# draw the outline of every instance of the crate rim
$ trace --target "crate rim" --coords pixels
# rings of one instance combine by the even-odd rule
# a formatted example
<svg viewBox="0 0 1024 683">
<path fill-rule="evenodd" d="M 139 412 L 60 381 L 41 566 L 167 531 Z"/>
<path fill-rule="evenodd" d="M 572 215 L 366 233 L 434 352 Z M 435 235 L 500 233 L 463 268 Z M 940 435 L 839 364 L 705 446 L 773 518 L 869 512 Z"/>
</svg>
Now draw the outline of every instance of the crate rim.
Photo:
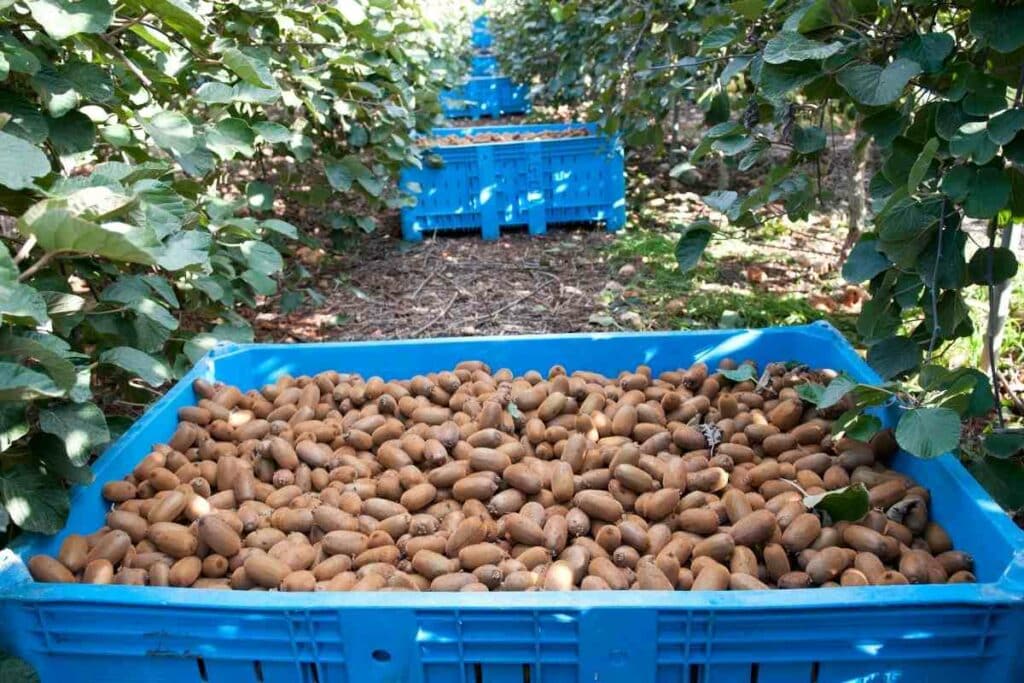
<svg viewBox="0 0 1024 683">
<path fill-rule="evenodd" d="M 245 608 L 278 611 L 345 608 L 494 609 L 493 594 L 453 593 L 373 593 L 327 592 L 299 593 L 201 590 L 188 588 L 36 583 L 28 574 L 21 558 L 53 538 L 26 532 L 0 553 L 0 600 L 44 604 L 120 604 L 138 606 L 178 606 L 196 608 Z M 1013 551 L 1006 568 L 997 580 L 985 583 L 785 590 L 700 592 L 681 591 L 659 592 L 659 608 L 734 610 L 765 609 L 786 611 L 807 608 L 829 608 L 940 604 L 950 607 L 973 605 L 1002 605 L 1024 601 L 1024 530 L 1019 529 L 950 452 L 932 460 L 930 465 L 944 469 L 964 495 L 978 503 L 987 521 Z M 400 347 L 472 342 L 506 343 L 517 340 L 599 339 L 669 337 L 717 337 L 756 334 L 770 330 L 800 332 L 838 343 L 836 351 L 862 382 L 879 383 L 883 381 L 836 328 L 823 320 L 804 325 L 716 330 L 537 334 L 509 336 L 446 337 L 368 341 L 340 341 L 311 343 L 304 346 L 342 349 L 371 346 Z M 190 390 L 192 380 L 209 376 L 218 361 L 255 350 L 286 350 L 295 344 L 225 342 L 211 349 L 94 463 L 95 486 L 133 433 L 145 431 L 157 407 Z M 552 592 L 502 593 L 502 608 L 577 611 L 593 608 L 650 606 L 642 591 L 574 591 Z M 89 487 L 77 484 L 71 488 L 71 506 Z"/>
<path fill-rule="evenodd" d="M 588 122 L 573 122 L 569 123 L 554 123 L 511 125 L 455 127 L 432 127 L 430 137 L 453 134 L 463 137 L 482 131 L 491 132 L 522 132 L 525 128 L 526 132 L 539 132 L 565 130 L 580 128 L 587 130 L 589 134 L 585 136 L 546 138 L 539 138 L 531 140 L 515 140 L 480 142 L 469 145 L 445 144 L 435 144 L 423 149 L 441 149 L 448 150 L 465 148 L 498 147 L 511 145 L 539 143 L 546 144 L 576 140 L 590 140 L 603 139 L 596 124 Z M 607 138 L 615 142 L 616 138 Z"/>
</svg>

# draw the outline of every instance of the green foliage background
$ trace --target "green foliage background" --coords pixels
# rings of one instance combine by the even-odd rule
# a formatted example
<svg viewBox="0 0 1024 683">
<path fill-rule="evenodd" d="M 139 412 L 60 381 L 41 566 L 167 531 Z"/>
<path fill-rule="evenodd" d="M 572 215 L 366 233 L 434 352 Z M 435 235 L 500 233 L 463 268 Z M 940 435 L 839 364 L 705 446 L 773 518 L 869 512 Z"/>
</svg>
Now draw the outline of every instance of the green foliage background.
<svg viewBox="0 0 1024 683">
<path fill-rule="evenodd" d="M 719 226 L 753 227 L 782 209 L 791 220 L 806 219 L 823 194 L 816 172 L 836 120 L 859 133 L 857 146 L 874 145 L 881 162 L 868 187 L 874 225 L 856 244 L 842 268 L 848 282 L 867 282 L 871 295 L 856 328 L 867 346 L 867 360 L 888 383 L 880 393 L 844 387 L 851 414 L 838 427 L 854 426 L 866 437 L 873 422 L 852 418 L 895 398 L 905 408 L 895 434 L 904 449 L 926 458 L 950 451 L 961 441 L 961 421 L 989 415 L 994 405 L 991 382 L 978 370 L 946 370 L 942 351 L 948 344 L 975 331 L 963 293 L 970 286 L 993 288 L 1016 275 L 1018 265 L 1012 249 L 997 245 L 997 235 L 1024 219 L 1024 5 L 996 0 L 936 3 L 919 0 L 740 0 L 697 2 L 692 0 L 584 1 L 506 0 L 496 15 L 497 52 L 507 73 L 532 84 L 535 95 L 555 104 L 572 103 L 632 146 L 676 153 L 667 123 L 682 102 L 696 103 L 705 114 L 702 137 L 677 170 L 713 156 L 742 171 L 771 158 L 771 170 L 751 191 L 720 190 L 703 197 L 716 218 L 681 226 L 677 254 L 681 271 L 692 269 Z M 1024 435 L 1004 428 L 1000 417 L 982 442 L 989 455 L 1006 458 L 1021 450 Z M 969 231 L 967 221 L 981 221 L 981 230 Z M 968 243 L 978 246 L 968 260 Z"/>
<path fill-rule="evenodd" d="M 126 425 L 123 418 L 107 419 L 113 393 L 141 404 L 220 340 L 252 341 L 253 331 L 234 308 L 279 289 L 286 255 L 308 237 L 273 213 L 274 200 L 287 189 L 252 179 L 238 198 L 222 192 L 234 171 L 267 160 L 298 170 L 311 191 L 289 193 L 286 200 L 321 207 L 332 195 L 346 197 L 345 204 L 373 209 L 403 203 L 389 179 L 404 165 L 420 163 L 410 137 L 439 115 L 438 92 L 456 81 L 469 26 L 467 4 L 397 0 L 339 0 L 323 3 L 247 0 L 214 3 L 185 0 L 0 0 L 0 535 L 9 525 L 50 534 L 62 528 L 69 506 L 65 482 L 90 482 L 89 458 Z M 332 217 L 338 227 L 374 228 L 365 209 Z"/>
</svg>

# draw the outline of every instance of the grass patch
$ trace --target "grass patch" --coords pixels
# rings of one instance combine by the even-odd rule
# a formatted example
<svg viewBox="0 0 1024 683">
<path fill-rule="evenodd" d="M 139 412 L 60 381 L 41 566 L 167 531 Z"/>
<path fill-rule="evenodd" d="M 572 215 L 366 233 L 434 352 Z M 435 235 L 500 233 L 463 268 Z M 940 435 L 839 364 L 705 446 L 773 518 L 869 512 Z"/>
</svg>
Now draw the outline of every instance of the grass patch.
<svg viewBox="0 0 1024 683">
<path fill-rule="evenodd" d="M 646 316 L 660 326 L 675 329 L 704 329 L 726 327 L 765 327 L 803 324 L 826 319 L 856 343 L 855 316 L 818 310 L 802 294 L 783 294 L 763 290 L 742 279 L 742 266 L 749 264 L 778 264 L 779 256 L 760 253 L 751 247 L 743 257 L 722 253 L 722 247 L 713 240 L 697 269 L 687 274 L 680 273 L 675 257 L 675 233 L 636 227 L 620 236 L 608 249 L 608 258 L 616 267 L 628 263 L 638 264 L 637 274 L 626 286 L 624 302 L 646 309 Z"/>
</svg>

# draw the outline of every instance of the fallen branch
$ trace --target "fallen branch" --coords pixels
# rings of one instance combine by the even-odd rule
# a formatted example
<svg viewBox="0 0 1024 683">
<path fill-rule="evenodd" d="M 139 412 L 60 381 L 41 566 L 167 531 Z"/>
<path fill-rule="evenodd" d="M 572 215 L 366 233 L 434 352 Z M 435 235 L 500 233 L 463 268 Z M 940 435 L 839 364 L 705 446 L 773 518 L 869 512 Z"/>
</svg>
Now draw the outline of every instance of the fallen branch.
<svg viewBox="0 0 1024 683">
<path fill-rule="evenodd" d="M 449 300 L 442 310 L 433 318 L 423 325 L 410 333 L 409 334 L 410 337 L 415 337 L 429 328 L 444 317 L 451 308 L 455 301 L 458 297 L 460 293 L 456 292 Z"/>
</svg>

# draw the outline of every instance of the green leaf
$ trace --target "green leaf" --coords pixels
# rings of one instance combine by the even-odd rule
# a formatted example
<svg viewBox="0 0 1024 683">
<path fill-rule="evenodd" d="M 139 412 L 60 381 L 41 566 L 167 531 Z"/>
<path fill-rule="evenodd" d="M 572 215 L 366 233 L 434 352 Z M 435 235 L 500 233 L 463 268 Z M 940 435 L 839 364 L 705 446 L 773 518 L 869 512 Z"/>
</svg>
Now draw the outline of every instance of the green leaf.
<svg viewBox="0 0 1024 683">
<path fill-rule="evenodd" d="M 18 267 L 11 256 L 6 244 L 0 240 L 0 283 L 11 283 L 16 282 L 20 272 Z"/>
<path fill-rule="evenodd" d="M 745 18 L 749 20 L 757 19 L 762 13 L 766 4 L 765 0 L 734 0 L 728 4 L 732 10 Z"/>
<path fill-rule="evenodd" d="M 50 174 L 50 164 L 46 156 L 40 149 L 20 138 L 0 131 L 0 184 L 12 190 L 19 190 L 32 187 L 34 179 Z"/>
<path fill-rule="evenodd" d="M 884 379 L 888 380 L 915 369 L 919 366 L 922 356 L 921 348 L 917 343 L 907 337 L 895 336 L 881 340 L 870 347 L 867 354 L 867 361 Z"/>
<path fill-rule="evenodd" d="M 820 62 L 810 61 L 790 62 L 781 65 L 769 64 L 764 64 L 759 76 L 760 94 L 770 100 L 778 100 L 793 90 L 801 88 L 819 78 L 822 74 Z"/>
<path fill-rule="evenodd" d="M 1024 109 L 1015 108 L 1007 110 L 991 118 L 987 124 L 987 132 L 992 141 L 997 144 L 1002 145 L 1012 142 L 1018 131 L 1024 128 Z"/>
<path fill-rule="evenodd" d="M 0 318 L 21 319 L 36 324 L 44 324 L 48 319 L 46 302 L 40 293 L 32 286 L 15 282 L 6 283 L 0 282 Z"/>
<path fill-rule="evenodd" d="M 795 386 L 795 391 L 802 400 L 816 406 L 819 404 L 822 399 L 825 389 L 823 385 L 811 382 Z"/>
<path fill-rule="evenodd" d="M 945 172 L 940 182 L 940 190 L 954 202 L 962 202 L 969 194 L 977 173 L 977 167 L 965 164 L 956 166 Z"/>
<path fill-rule="evenodd" d="M 120 346 L 103 352 L 98 359 L 100 363 L 117 366 L 135 376 L 139 377 L 149 385 L 158 388 L 171 380 L 171 371 L 163 361 L 132 347 Z"/>
<path fill-rule="evenodd" d="M 1005 53 L 1013 52 L 1024 45 L 1024 7 L 1010 3 L 999 3 L 994 0 L 978 0 L 971 11 L 969 24 L 971 32 L 998 52 Z"/>
<path fill-rule="evenodd" d="M 95 127 L 91 120 L 79 111 L 71 111 L 59 119 L 49 119 L 50 140 L 59 155 L 69 155 L 91 150 L 94 145 L 96 132 Z"/>
<path fill-rule="evenodd" d="M 869 494 L 867 489 L 862 482 L 820 494 L 805 496 L 802 503 L 807 509 L 820 511 L 827 514 L 832 523 L 842 521 L 855 522 L 863 518 L 870 510 Z"/>
<path fill-rule="evenodd" d="M 712 224 L 706 220 L 701 220 L 690 224 L 682 232 L 676 246 L 675 253 L 677 263 L 681 273 L 687 273 L 693 270 L 697 265 L 712 236 L 713 228 Z"/>
<path fill-rule="evenodd" d="M 20 403 L 10 402 L 0 402 L 0 454 L 8 450 L 14 442 L 28 434 L 29 427 L 26 415 L 26 406 Z M 0 532 L 5 526 L 0 524 Z"/>
<path fill-rule="evenodd" d="M 48 534 L 55 534 L 64 526 L 69 509 L 69 498 L 66 490 L 58 479 L 41 471 L 35 466 L 25 463 L 19 463 L 0 473 L 0 497 L 10 517 L 18 526 L 27 531 Z"/>
<path fill-rule="evenodd" d="M 148 119 L 142 119 L 142 126 L 158 146 L 182 154 L 188 154 L 196 148 L 195 132 L 191 123 L 181 112 L 162 111 Z"/>
<path fill-rule="evenodd" d="M 724 214 L 728 214 L 731 208 L 736 202 L 738 198 L 738 193 L 730 190 L 716 190 L 702 197 L 702 201 L 708 206 L 716 211 Z"/>
<path fill-rule="evenodd" d="M 108 71 L 99 65 L 80 61 L 71 61 L 59 67 L 59 73 L 61 77 L 71 83 L 84 101 L 105 104 L 111 104 L 116 102 L 114 84 Z"/>
<path fill-rule="evenodd" d="M 887 65 L 884 69 L 878 65 L 861 63 L 849 66 L 840 71 L 837 76 L 837 81 L 855 100 L 863 104 L 875 106 L 885 105 L 895 101 L 902 95 L 909 81 L 922 70 L 917 63 L 907 59 L 900 58 Z"/>
<path fill-rule="evenodd" d="M 113 6 L 106 0 L 28 0 L 24 3 L 28 8 L 34 20 L 39 23 L 50 37 L 57 41 L 62 41 L 74 35 L 83 33 L 92 34 L 102 33 L 111 23 L 113 18 Z"/>
<path fill-rule="evenodd" d="M 923 458 L 933 458 L 955 450 L 959 444 L 961 427 L 960 416 L 949 408 L 924 407 L 908 410 L 900 419 L 895 432 L 896 439 L 901 448 L 911 454 Z"/>
<path fill-rule="evenodd" d="M 757 373 L 755 368 L 748 363 L 740 364 L 737 368 L 731 370 L 723 369 L 717 371 L 731 381 L 739 383 L 740 382 L 757 380 Z"/>
<path fill-rule="evenodd" d="M 162 268 L 169 271 L 175 271 L 194 266 L 207 264 L 209 260 L 209 251 L 212 239 L 209 233 L 204 230 L 196 230 L 179 231 L 165 241 L 157 259 L 157 264 Z"/>
<path fill-rule="evenodd" d="M 243 257 L 250 268 L 265 275 L 271 275 L 283 269 L 283 260 L 279 252 L 271 246 L 263 242 L 254 240 L 248 240 L 239 245 Z"/>
<path fill-rule="evenodd" d="M 967 216 L 973 218 L 989 218 L 994 216 L 1007 205 L 1010 198 L 1011 186 L 1010 180 L 1002 169 L 990 167 L 986 167 L 978 170 L 964 205 L 964 211 Z"/>
<path fill-rule="evenodd" d="M 849 283 L 860 283 L 871 279 L 888 268 L 891 264 L 886 257 L 876 249 L 877 240 L 862 237 L 852 249 L 842 267 L 842 276 Z"/>
<path fill-rule="evenodd" d="M 65 392 L 49 376 L 18 364 L 7 362 L 0 362 L 0 401 L 27 401 L 39 398 L 56 397 L 62 396 Z"/>
<path fill-rule="evenodd" d="M 29 441 L 29 450 L 43 466 L 47 474 L 56 478 L 72 484 L 80 484 L 87 485 L 94 480 L 93 473 L 87 464 L 77 466 L 66 452 L 64 442 L 58 437 L 48 433 L 36 432 Z"/>
<path fill-rule="evenodd" d="M 884 212 L 877 220 L 879 227 L 878 234 L 883 240 L 894 241 L 916 240 L 927 230 L 937 224 L 941 210 L 941 202 L 934 201 L 924 202 L 908 197 L 898 201 Z"/>
<path fill-rule="evenodd" d="M 973 476 L 998 503 L 1006 509 L 1016 509 L 1024 507 L 1024 466 L 1018 459 L 1004 460 L 988 457 L 966 461 L 965 465 Z"/>
<path fill-rule="evenodd" d="M 167 303 L 171 306 L 176 308 L 180 305 L 177 297 L 171 284 L 163 277 L 159 275 L 145 275 L 142 278 L 150 288 L 162 298 Z"/>
<path fill-rule="evenodd" d="M 132 144 L 134 139 L 130 128 L 120 123 L 115 123 L 101 127 L 99 132 L 101 137 L 110 144 L 116 147 L 124 147 Z"/>
<path fill-rule="evenodd" d="M 886 108 L 865 117 L 861 122 L 861 129 L 873 137 L 878 145 L 886 148 L 899 136 L 907 122 L 907 118 L 897 109 Z"/>
<path fill-rule="evenodd" d="M 33 667 L 28 663 L 23 660 L 8 654 L 0 653 L 0 683 L 39 683 L 39 676 Z M 0 524 L 0 530 L 5 528 L 7 524 Z"/>
<path fill-rule="evenodd" d="M 165 308 L 154 300 L 148 298 L 144 298 L 128 304 L 128 307 L 138 314 L 138 318 L 144 318 L 150 321 L 154 324 L 166 330 L 171 331 L 177 329 L 179 324 L 176 318 Z"/>
<path fill-rule="evenodd" d="M 911 193 L 915 192 L 921 181 L 925 178 L 934 159 L 939 146 L 939 139 L 935 137 L 929 139 L 922 149 L 915 161 L 907 177 L 907 190 Z"/>
<path fill-rule="evenodd" d="M 250 52 L 245 52 L 236 48 L 230 48 L 224 51 L 222 58 L 225 65 L 245 82 L 258 88 L 277 89 L 277 83 L 266 61 Z"/>
<path fill-rule="evenodd" d="M 248 182 L 245 188 L 247 203 L 252 210 L 258 212 L 263 212 L 272 210 L 274 201 L 274 189 L 270 184 L 261 182 Z"/>
<path fill-rule="evenodd" d="M 826 147 L 827 142 L 827 138 L 824 130 L 816 126 L 796 126 L 793 131 L 793 144 L 795 151 L 801 154 L 812 154 L 820 151 Z"/>
<path fill-rule="evenodd" d="M 253 342 L 253 332 L 251 326 L 219 325 L 209 332 L 197 334 L 185 344 L 184 351 L 189 360 L 195 363 L 219 343 L 224 342 L 249 343 Z"/>
<path fill-rule="evenodd" d="M 17 39 L 10 35 L 0 35 L 0 51 L 8 63 L 12 72 L 32 75 L 40 69 L 40 62 L 34 53 Z"/>
<path fill-rule="evenodd" d="M 359 0 L 335 0 L 334 6 L 342 16 L 347 23 L 353 26 L 359 25 L 366 21 L 367 15 L 363 5 Z"/>
<path fill-rule="evenodd" d="M 986 122 L 971 121 L 962 125 L 952 137 L 949 142 L 949 150 L 951 154 L 972 161 L 979 166 L 986 164 L 993 159 L 998 151 L 998 146 L 991 138 L 988 133 Z"/>
<path fill-rule="evenodd" d="M 939 365 L 926 365 L 921 370 L 918 381 L 923 389 L 930 392 L 939 392 L 947 406 L 966 417 L 981 417 L 990 412 L 994 406 L 990 382 L 988 376 L 974 368 L 960 368 L 951 371 Z"/>
<path fill-rule="evenodd" d="M 291 130 L 280 124 L 267 121 L 259 121 L 252 124 L 252 128 L 256 133 L 260 137 L 267 142 L 273 144 L 288 142 L 291 138 Z"/>
<path fill-rule="evenodd" d="M 897 56 L 911 60 L 919 64 L 924 73 L 935 73 L 941 70 L 946 57 L 952 52 L 955 43 L 952 35 L 945 33 L 934 33 L 916 34 L 903 42 L 897 51 Z"/>
<path fill-rule="evenodd" d="M 1015 254 L 1011 249 L 1003 247 L 982 247 L 976 251 L 968 264 L 968 275 L 972 284 L 987 285 L 997 285 L 1011 279 L 1017 274 L 1019 266 Z M 991 278 L 989 275 L 991 266 Z"/>
<path fill-rule="evenodd" d="M 209 81 L 199 86 L 195 93 L 196 99 L 205 104 L 227 104 L 233 102 L 236 98 L 237 91 L 230 85 L 214 81 Z"/>
<path fill-rule="evenodd" d="M 226 118 L 219 121 L 206 131 L 206 146 L 222 159 L 229 160 L 240 154 L 247 158 L 251 158 L 254 152 L 255 134 L 244 119 L 234 118 Z"/>
<path fill-rule="evenodd" d="M 48 64 L 43 66 L 30 80 L 31 87 L 38 93 L 50 116 L 56 118 L 61 117 L 78 107 L 81 103 L 81 96 L 72 82 L 67 79 L 52 66 Z"/>
<path fill-rule="evenodd" d="M 798 32 L 783 30 L 770 39 L 764 47 L 763 58 L 767 64 L 782 64 L 787 62 L 809 60 L 820 60 L 825 59 L 839 52 L 843 47 L 841 43 L 835 42 L 826 44 L 806 38 Z"/>
<path fill-rule="evenodd" d="M 270 296 L 276 293 L 277 289 L 277 284 L 273 279 L 262 273 L 254 270 L 248 269 L 243 272 L 239 277 L 249 285 L 255 293 L 265 296 Z"/>
<path fill-rule="evenodd" d="M 820 397 L 817 404 L 818 408 L 823 409 L 828 408 L 838 403 L 851 391 L 859 385 L 854 379 L 847 375 L 841 374 L 832 380 L 821 393 Z"/>
<path fill-rule="evenodd" d="M 861 313 L 857 320 L 856 328 L 865 343 L 872 343 L 893 336 L 899 328 L 902 321 L 898 307 L 890 300 L 875 298 L 863 304 Z"/>
<path fill-rule="evenodd" d="M 298 239 L 298 229 L 293 225 L 285 221 L 278 219 L 267 219 L 260 222 L 261 227 L 293 239 Z"/>
<path fill-rule="evenodd" d="M 844 435 L 849 438 L 865 442 L 869 441 L 882 427 L 881 420 L 874 416 L 855 409 L 844 412 L 834 421 L 832 427 L 832 433 L 837 436 Z"/>
<path fill-rule="evenodd" d="M 49 334 L 29 332 L 19 336 L 6 331 L 0 338 L 0 358 L 22 362 L 31 361 L 43 368 L 59 389 L 69 390 L 74 386 L 78 371 L 68 358 L 68 353 L 65 342 Z M 60 342 L 59 344 L 47 343 L 52 341 Z"/>
<path fill-rule="evenodd" d="M 1016 432 L 1008 432 L 1004 433 L 992 433 L 985 436 L 983 440 L 983 447 L 987 454 L 991 457 L 1004 460 L 1015 457 L 1024 451 L 1024 433 Z"/>
<path fill-rule="evenodd" d="M 199 14 L 184 0 L 132 0 L 160 18 L 165 25 L 195 43 L 205 42 L 206 36 L 206 19 Z"/>
<path fill-rule="evenodd" d="M 39 416 L 40 430 L 56 436 L 63 440 L 66 453 L 75 466 L 81 466 L 87 463 L 94 450 L 110 439 L 103 413 L 95 404 L 88 402 L 75 404 L 66 404 L 49 407 L 40 411 Z"/>
<path fill-rule="evenodd" d="M 153 264 L 155 251 L 160 248 L 160 243 L 151 229 L 113 222 L 100 224 L 79 218 L 69 205 L 73 198 L 56 198 L 42 201 L 30 208 L 18 221 L 18 228 L 23 234 L 36 236 L 40 247 L 48 252 L 60 251 L 94 255 L 118 261 L 146 264 Z"/>
</svg>

